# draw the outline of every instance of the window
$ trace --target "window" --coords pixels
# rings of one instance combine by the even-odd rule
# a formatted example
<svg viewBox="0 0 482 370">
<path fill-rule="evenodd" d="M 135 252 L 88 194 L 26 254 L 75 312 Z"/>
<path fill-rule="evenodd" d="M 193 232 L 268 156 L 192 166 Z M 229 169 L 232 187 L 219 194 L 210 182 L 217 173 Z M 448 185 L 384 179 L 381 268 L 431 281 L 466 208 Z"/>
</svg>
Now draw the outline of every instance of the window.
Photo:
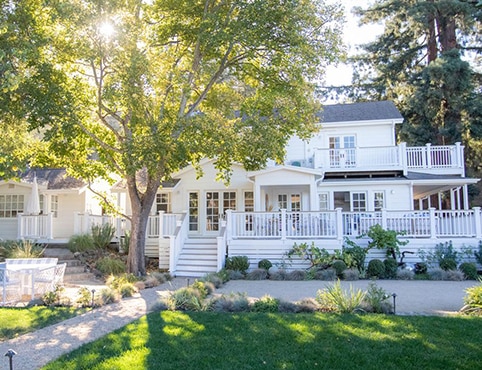
<svg viewBox="0 0 482 370">
<path fill-rule="evenodd" d="M 190 193 L 189 194 L 189 231 L 198 231 L 198 218 L 199 210 L 198 199 L 199 197 L 197 192 L 192 192 Z"/>
<path fill-rule="evenodd" d="M 17 213 L 22 213 L 24 210 L 24 195 L 0 195 L 0 217 L 5 218 L 12 218 L 17 217 Z"/>
<path fill-rule="evenodd" d="M 352 211 L 355 212 L 365 211 L 367 210 L 366 203 L 366 193 L 354 193 L 356 192 L 352 193 Z"/>
<path fill-rule="evenodd" d="M 318 194 L 319 204 L 319 210 L 321 211 L 325 211 L 329 209 L 329 204 L 328 193 L 320 193 Z"/>
<path fill-rule="evenodd" d="M 374 192 L 374 211 L 381 211 L 384 207 L 385 209 L 384 196 L 384 192 L 382 191 L 376 191 L 378 192 Z"/>
<path fill-rule="evenodd" d="M 246 191 L 244 194 L 244 208 L 245 212 L 253 212 L 254 210 L 254 193 L 251 191 Z"/>
<path fill-rule="evenodd" d="M 170 214 L 171 210 L 170 193 L 159 193 L 161 194 L 156 194 L 156 213 L 158 213 L 161 211 L 163 211 Z"/>
<path fill-rule="evenodd" d="M 52 195 L 51 198 L 51 208 L 50 210 L 52 214 L 53 212 L 53 217 L 58 217 L 59 202 L 58 197 L 57 195 Z"/>
<path fill-rule="evenodd" d="M 236 210 L 236 192 L 224 192 L 223 195 L 223 211 L 226 212 L 226 210 L 230 209 L 231 210 Z"/>
<path fill-rule="evenodd" d="M 287 209 L 288 207 L 288 198 L 287 194 L 278 194 L 278 205 L 279 209 Z"/>
<path fill-rule="evenodd" d="M 291 194 L 291 211 L 301 211 L 301 194 Z"/>
</svg>

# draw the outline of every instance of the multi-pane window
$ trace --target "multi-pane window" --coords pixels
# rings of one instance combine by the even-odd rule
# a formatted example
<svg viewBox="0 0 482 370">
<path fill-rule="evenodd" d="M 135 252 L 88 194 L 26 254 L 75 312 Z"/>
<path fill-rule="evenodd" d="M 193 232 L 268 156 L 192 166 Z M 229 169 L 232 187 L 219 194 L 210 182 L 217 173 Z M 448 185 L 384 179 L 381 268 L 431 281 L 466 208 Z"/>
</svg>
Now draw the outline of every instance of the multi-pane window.
<svg viewBox="0 0 482 370">
<path fill-rule="evenodd" d="M 354 192 L 353 194 L 352 192 L 352 211 L 355 212 L 365 211 L 367 210 L 366 197 L 366 193 L 362 192 L 358 193 Z"/>
<path fill-rule="evenodd" d="M 24 195 L 0 195 L 0 218 L 12 218 L 17 217 L 17 213 L 22 213 L 24 210 Z"/>
<path fill-rule="evenodd" d="M 254 193 L 251 191 L 246 191 L 244 194 L 244 210 L 247 212 L 253 212 L 254 210 Z"/>
<path fill-rule="evenodd" d="M 382 191 L 376 191 L 378 192 L 374 192 L 374 210 L 376 211 L 380 211 L 384 208 L 385 208 L 384 196 L 384 192 Z"/>
<path fill-rule="evenodd" d="M 226 212 L 226 210 L 236 210 L 236 192 L 224 192 L 223 195 L 223 211 Z"/>
<path fill-rule="evenodd" d="M 159 193 L 161 194 L 156 194 L 156 213 L 160 212 L 158 211 L 163 211 L 167 213 L 171 212 L 170 193 Z"/>
<path fill-rule="evenodd" d="M 291 205 L 290 203 L 291 209 L 289 210 L 294 211 L 301 211 L 301 194 L 291 194 Z"/>
<path fill-rule="evenodd" d="M 329 209 L 329 204 L 328 193 L 320 193 L 318 194 L 319 204 L 319 210 L 321 211 L 325 211 Z"/>
<path fill-rule="evenodd" d="M 192 231 L 198 231 L 199 224 L 198 220 L 199 210 L 199 196 L 197 192 L 193 192 L 189 193 L 189 230 Z"/>
<path fill-rule="evenodd" d="M 287 209 L 288 207 L 288 198 L 287 194 L 278 194 L 278 205 L 279 209 Z"/>
<path fill-rule="evenodd" d="M 51 204 L 50 210 L 53 215 L 53 217 L 58 217 L 59 201 L 58 196 L 56 195 L 52 195 L 50 204 Z"/>
</svg>

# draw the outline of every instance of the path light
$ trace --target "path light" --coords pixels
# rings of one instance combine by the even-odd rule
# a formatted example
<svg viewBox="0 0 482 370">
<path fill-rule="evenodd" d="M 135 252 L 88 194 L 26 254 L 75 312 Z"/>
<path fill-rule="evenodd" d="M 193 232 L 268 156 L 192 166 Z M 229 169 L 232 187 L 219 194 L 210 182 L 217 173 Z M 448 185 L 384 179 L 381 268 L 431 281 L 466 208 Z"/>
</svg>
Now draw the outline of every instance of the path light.
<svg viewBox="0 0 482 370">
<path fill-rule="evenodd" d="M 5 355 L 7 357 L 9 357 L 9 366 L 10 370 L 13 370 L 13 356 L 17 354 L 13 349 L 9 349 Z"/>
<path fill-rule="evenodd" d="M 95 289 L 93 289 L 91 290 L 92 296 L 92 300 L 91 307 L 94 308 L 95 296 Z"/>
<path fill-rule="evenodd" d="M 396 314 L 396 300 L 397 294 L 395 293 L 392 294 L 393 300 L 393 313 Z"/>
</svg>

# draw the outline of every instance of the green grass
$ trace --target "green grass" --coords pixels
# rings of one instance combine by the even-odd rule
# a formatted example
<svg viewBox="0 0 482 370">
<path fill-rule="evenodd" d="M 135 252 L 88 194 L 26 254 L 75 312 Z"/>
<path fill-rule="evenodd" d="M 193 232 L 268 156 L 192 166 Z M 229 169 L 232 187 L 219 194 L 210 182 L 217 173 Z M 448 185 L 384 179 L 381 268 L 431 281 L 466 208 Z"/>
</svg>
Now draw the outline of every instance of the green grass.
<svg viewBox="0 0 482 370">
<path fill-rule="evenodd" d="M 244 313 L 232 314 L 206 312 L 191 313 L 164 311 L 153 313 L 101 339 L 84 346 L 47 365 L 44 369 L 197 369 L 438 369 L 479 369 L 482 356 L 482 319 L 475 317 L 440 317 L 365 315 Z"/>
<path fill-rule="evenodd" d="M 10 339 L 18 336 L 56 323 L 67 319 L 73 317 L 86 311 L 85 309 L 78 309 L 70 307 L 54 307 L 34 306 L 36 307 L 22 308 L 0 308 L 0 341 Z"/>
</svg>

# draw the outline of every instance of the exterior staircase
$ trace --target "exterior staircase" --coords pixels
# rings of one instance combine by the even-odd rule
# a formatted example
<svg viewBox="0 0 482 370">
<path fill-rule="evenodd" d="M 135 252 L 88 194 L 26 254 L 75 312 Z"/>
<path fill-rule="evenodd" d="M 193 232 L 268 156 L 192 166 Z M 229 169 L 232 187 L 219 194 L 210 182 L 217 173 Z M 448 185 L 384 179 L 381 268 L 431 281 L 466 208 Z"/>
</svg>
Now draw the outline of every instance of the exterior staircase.
<svg viewBox="0 0 482 370">
<path fill-rule="evenodd" d="M 183 277 L 200 277 L 212 272 L 217 272 L 217 242 L 215 238 L 210 239 L 206 238 L 192 238 L 186 240 L 181 254 L 180 254 L 175 275 Z"/>
<path fill-rule="evenodd" d="M 91 272 L 86 272 L 83 264 L 79 260 L 75 258 L 73 254 L 68 248 L 54 245 L 49 245 L 44 252 L 44 257 L 53 258 L 58 258 L 58 264 L 66 263 L 66 268 L 63 281 L 65 285 L 72 285 L 81 284 L 81 283 L 95 280 L 94 276 Z"/>
</svg>

